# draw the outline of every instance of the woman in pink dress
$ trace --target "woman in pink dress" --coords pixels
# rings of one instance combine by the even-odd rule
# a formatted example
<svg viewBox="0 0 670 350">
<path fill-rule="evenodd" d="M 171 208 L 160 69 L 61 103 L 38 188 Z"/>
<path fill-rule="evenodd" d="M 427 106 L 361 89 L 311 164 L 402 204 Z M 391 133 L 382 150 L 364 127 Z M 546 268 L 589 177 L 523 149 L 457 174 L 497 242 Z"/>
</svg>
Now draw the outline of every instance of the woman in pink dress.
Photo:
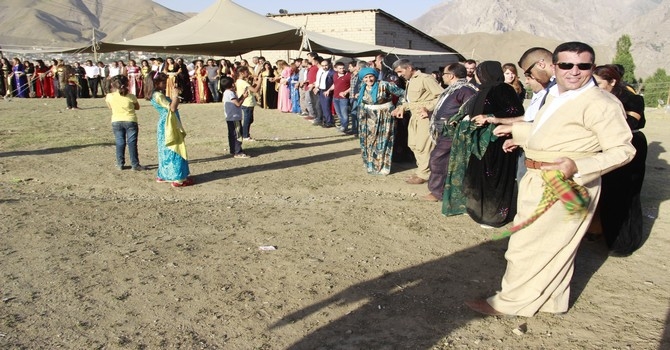
<svg viewBox="0 0 670 350">
<path fill-rule="evenodd" d="M 126 69 L 128 80 L 128 89 L 129 93 L 134 95 L 139 98 L 143 98 L 142 78 L 141 69 L 137 65 L 135 60 L 129 60 L 128 65 Z"/>
<path fill-rule="evenodd" d="M 280 71 L 280 76 L 275 81 L 278 86 L 278 104 L 277 108 L 282 112 L 286 113 L 291 111 L 292 106 L 290 96 L 290 92 L 288 82 L 291 76 L 291 68 L 286 61 L 282 60 L 276 61 L 279 72 Z"/>
</svg>

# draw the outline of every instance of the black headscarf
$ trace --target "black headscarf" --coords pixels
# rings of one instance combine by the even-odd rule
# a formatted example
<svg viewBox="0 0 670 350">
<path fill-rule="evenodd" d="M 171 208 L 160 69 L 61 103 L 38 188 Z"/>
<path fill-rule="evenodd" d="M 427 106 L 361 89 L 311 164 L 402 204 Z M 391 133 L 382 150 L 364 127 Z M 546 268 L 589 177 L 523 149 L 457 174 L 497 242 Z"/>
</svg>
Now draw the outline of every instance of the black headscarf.
<svg viewBox="0 0 670 350">
<path fill-rule="evenodd" d="M 504 83 L 504 74 L 501 63 L 497 61 L 484 61 L 477 65 L 475 74 L 480 80 L 479 90 L 476 96 L 469 101 L 468 115 L 472 117 L 482 114 L 484 108 L 484 104 L 488 94 L 492 88 L 503 83 Z"/>
</svg>

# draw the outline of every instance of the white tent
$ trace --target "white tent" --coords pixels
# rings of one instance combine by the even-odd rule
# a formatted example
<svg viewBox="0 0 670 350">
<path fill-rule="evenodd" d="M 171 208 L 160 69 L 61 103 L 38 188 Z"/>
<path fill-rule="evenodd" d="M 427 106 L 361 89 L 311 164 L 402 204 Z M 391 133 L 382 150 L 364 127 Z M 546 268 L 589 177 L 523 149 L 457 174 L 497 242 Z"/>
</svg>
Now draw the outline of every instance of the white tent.
<svg viewBox="0 0 670 350">
<path fill-rule="evenodd" d="M 367 44 L 331 37 L 321 34 L 302 30 L 253 12 L 229 0 L 218 0 L 214 4 L 195 16 L 179 24 L 161 31 L 142 37 L 118 43 L 100 42 L 95 48 L 91 47 L 68 50 L 60 52 L 90 52 L 94 49 L 98 52 L 129 51 L 142 51 L 219 56 L 235 56 L 255 50 L 293 50 L 310 49 L 314 51 L 345 56 L 367 56 L 382 53 L 392 53 L 398 55 L 459 55 L 456 51 L 424 51 L 394 48 Z"/>
</svg>

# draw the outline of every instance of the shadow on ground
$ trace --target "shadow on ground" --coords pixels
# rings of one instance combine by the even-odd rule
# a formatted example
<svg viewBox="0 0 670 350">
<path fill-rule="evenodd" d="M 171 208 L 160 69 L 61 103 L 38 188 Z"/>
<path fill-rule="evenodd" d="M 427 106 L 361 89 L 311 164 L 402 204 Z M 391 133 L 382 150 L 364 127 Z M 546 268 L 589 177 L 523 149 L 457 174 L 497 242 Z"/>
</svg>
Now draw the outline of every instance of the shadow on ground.
<svg viewBox="0 0 670 350">
<path fill-rule="evenodd" d="M 328 299 L 287 315 L 270 328 L 280 328 L 304 320 L 312 315 L 327 313 L 330 307 L 363 303 L 360 307 L 340 318 L 324 325 L 290 346 L 289 349 L 430 349 L 454 331 L 481 317 L 463 305 L 465 295 L 468 299 L 490 296 L 498 289 L 505 267 L 504 252 L 508 240 L 486 242 L 439 259 L 405 269 L 388 273 L 378 278 L 354 285 L 334 295 Z M 593 249 L 593 245 L 580 250 L 576 264 L 576 274 L 572 281 L 573 301 L 578 298 L 591 277 L 607 258 L 607 249 Z M 475 262 L 490 261 L 493 254 L 498 257 L 492 266 L 481 266 Z M 519 317 L 519 323 L 526 322 L 524 318 Z"/>
<path fill-rule="evenodd" d="M 5 157 L 21 156 L 42 155 L 47 155 L 52 154 L 63 153 L 79 149 L 91 147 L 106 146 L 113 146 L 116 144 L 107 142 L 108 143 L 99 143 L 83 145 L 77 145 L 71 146 L 50 148 L 44 149 L 21 151 L 15 151 L 0 153 L 0 158 Z"/>
</svg>

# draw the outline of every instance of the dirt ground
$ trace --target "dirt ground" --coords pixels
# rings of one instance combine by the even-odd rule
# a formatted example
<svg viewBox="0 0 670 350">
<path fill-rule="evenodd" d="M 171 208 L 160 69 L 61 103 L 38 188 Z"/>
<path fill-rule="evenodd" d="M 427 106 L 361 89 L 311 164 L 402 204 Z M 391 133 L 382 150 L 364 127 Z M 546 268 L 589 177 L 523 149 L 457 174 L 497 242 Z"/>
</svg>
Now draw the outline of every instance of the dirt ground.
<svg viewBox="0 0 670 350">
<path fill-rule="evenodd" d="M 81 111 L 67 111 L 64 99 L 0 101 L 0 349 L 571 349 L 670 349 L 668 251 L 670 247 L 669 169 L 670 114 L 650 110 L 645 131 L 650 145 L 643 199 L 646 228 L 652 235 L 643 248 L 628 258 L 608 257 L 603 241 L 583 242 L 578 255 L 569 312 L 562 316 L 539 314 L 532 318 L 481 317 L 463 306 L 463 300 L 491 295 L 498 289 L 505 266 L 505 241 L 490 241 L 493 231 L 480 228 L 466 216 L 443 217 L 438 204 L 419 200 L 427 191 L 425 185 L 408 185 L 403 181 L 412 166 L 394 164 L 394 172 L 385 178 L 365 174 L 357 140 L 331 129 L 317 128 L 295 115 L 257 109 L 251 135 L 258 141 L 243 145 L 252 159 L 234 159 L 228 155 L 221 104 L 180 106 L 195 186 L 177 189 L 154 181 L 157 155 L 154 136 L 157 114 L 148 102 L 141 100 L 139 151 L 147 172 L 116 171 L 110 114 L 102 99 L 81 99 Z M 273 251 L 258 250 L 267 244 L 278 247 Z"/>
</svg>

